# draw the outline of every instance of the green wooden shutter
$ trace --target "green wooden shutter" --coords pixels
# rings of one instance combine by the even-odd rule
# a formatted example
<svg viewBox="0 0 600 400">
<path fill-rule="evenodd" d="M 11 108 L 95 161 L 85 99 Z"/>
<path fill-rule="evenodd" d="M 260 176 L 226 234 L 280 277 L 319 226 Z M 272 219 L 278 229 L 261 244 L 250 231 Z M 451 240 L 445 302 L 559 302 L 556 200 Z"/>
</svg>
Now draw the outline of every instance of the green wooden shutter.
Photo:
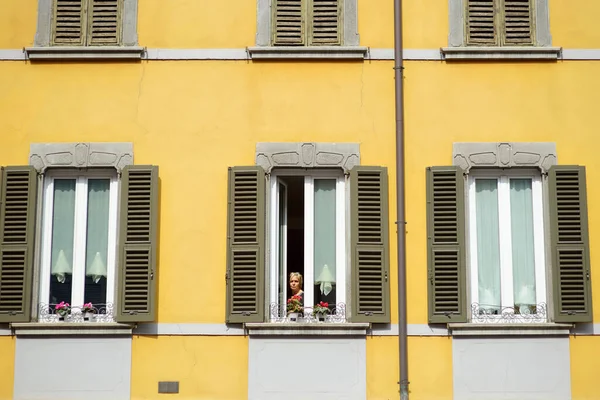
<svg viewBox="0 0 600 400">
<path fill-rule="evenodd" d="M 54 0 L 53 18 L 52 25 L 52 43 L 55 45 L 62 45 L 83 46 L 84 42 L 86 25 L 84 22 L 86 17 L 85 0 Z"/>
<path fill-rule="evenodd" d="M 118 322 L 151 322 L 155 320 L 156 310 L 156 257 L 158 213 L 158 166 L 138 166 L 126 166 L 122 172 L 120 202 L 120 213 L 118 283 L 118 302 L 116 306 L 117 313 L 116 318 Z"/>
<path fill-rule="evenodd" d="M 550 214 L 554 299 L 554 318 L 556 322 L 592 322 L 592 300 L 591 291 L 587 204 L 585 167 L 579 166 L 552 166 L 549 171 Z"/>
<path fill-rule="evenodd" d="M 465 239 L 464 181 L 462 168 L 449 166 L 451 167 L 429 167 L 426 174 L 427 178 L 427 240 L 428 262 L 428 314 L 430 323 L 467 322 L 466 301 L 466 284 Z"/>
<path fill-rule="evenodd" d="M 121 31 L 121 0 L 89 0 L 88 34 L 88 45 L 117 45 L 120 43 Z"/>
<path fill-rule="evenodd" d="M 351 235 L 352 279 L 352 288 L 351 321 L 356 322 L 389 323 L 390 319 L 389 251 L 388 183 L 387 168 L 381 167 L 356 166 L 350 171 Z"/>
<path fill-rule="evenodd" d="M 531 0 L 504 0 L 504 45 L 531 45 L 533 42 L 532 9 L 531 4 Z"/>
<path fill-rule="evenodd" d="M 311 22 L 310 37 L 310 45 L 339 45 L 341 40 L 341 5 L 342 1 L 338 0 L 312 0 L 309 17 Z"/>
<path fill-rule="evenodd" d="M 31 299 L 34 253 L 35 219 L 37 192 L 37 175 L 35 169 L 29 166 L 4 168 L 2 172 L 0 230 L 2 236 L 0 244 L 0 322 L 29 322 L 31 313 Z"/>
<path fill-rule="evenodd" d="M 264 282 L 265 200 L 265 174 L 263 168 L 256 166 L 248 167 L 234 167 L 229 169 L 227 251 L 227 265 L 226 280 L 227 292 L 226 321 L 229 323 L 264 322 Z"/>
<path fill-rule="evenodd" d="M 275 0 L 274 4 L 273 21 L 273 29 L 274 45 L 287 46 L 300 46 L 305 44 L 305 18 L 306 0 Z"/>
<path fill-rule="evenodd" d="M 497 18 L 498 20 L 497 3 L 498 0 L 466 0 L 466 29 L 467 45 L 491 46 L 498 45 Z"/>
</svg>

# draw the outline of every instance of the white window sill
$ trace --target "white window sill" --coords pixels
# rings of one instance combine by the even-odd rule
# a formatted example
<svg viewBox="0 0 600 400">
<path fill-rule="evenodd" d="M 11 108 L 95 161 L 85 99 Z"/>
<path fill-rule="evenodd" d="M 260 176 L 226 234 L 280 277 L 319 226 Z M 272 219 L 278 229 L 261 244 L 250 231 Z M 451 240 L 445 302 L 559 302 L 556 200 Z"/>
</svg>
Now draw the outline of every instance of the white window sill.
<svg viewBox="0 0 600 400">
<path fill-rule="evenodd" d="M 248 336 L 366 336 L 370 325 L 369 323 L 246 323 L 245 328 L 248 332 Z"/>
<path fill-rule="evenodd" d="M 509 47 L 474 47 L 447 47 L 441 49 L 442 57 L 446 61 L 457 60 L 501 60 L 505 59 L 512 60 L 556 60 L 560 58 L 562 48 L 558 47 L 535 47 L 531 46 Z"/>
<path fill-rule="evenodd" d="M 253 60 L 276 59 L 327 59 L 360 60 L 364 60 L 368 51 L 368 47 L 354 46 L 315 46 L 311 47 L 305 46 L 270 46 L 268 47 L 252 47 L 248 48 L 248 52 Z"/>
<path fill-rule="evenodd" d="M 24 49 L 27 59 L 32 60 L 83 60 L 106 59 L 131 60 L 142 60 L 146 48 L 138 46 L 53 46 L 51 47 L 28 47 Z"/>
<path fill-rule="evenodd" d="M 106 336 L 131 335 L 135 325 L 115 323 L 96 323 L 92 322 L 90 323 L 12 323 L 10 326 L 16 336 Z"/>
<path fill-rule="evenodd" d="M 463 323 L 449 323 L 448 329 L 451 336 L 569 336 L 572 324 L 544 323 L 527 323 L 509 324 L 493 323 L 485 324 Z"/>
</svg>

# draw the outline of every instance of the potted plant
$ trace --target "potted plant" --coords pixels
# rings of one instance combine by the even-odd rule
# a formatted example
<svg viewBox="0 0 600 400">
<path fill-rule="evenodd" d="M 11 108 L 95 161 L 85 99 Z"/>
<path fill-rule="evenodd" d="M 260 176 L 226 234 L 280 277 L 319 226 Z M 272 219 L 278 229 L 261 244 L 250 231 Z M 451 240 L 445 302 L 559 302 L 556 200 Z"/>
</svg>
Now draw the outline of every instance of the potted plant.
<svg viewBox="0 0 600 400">
<path fill-rule="evenodd" d="M 314 306 L 313 311 L 313 316 L 317 318 L 318 321 L 325 321 L 325 317 L 330 313 L 329 306 L 330 305 L 326 302 L 322 302 L 323 301 L 320 302 Z"/>
<path fill-rule="evenodd" d="M 84 321 L 91 321 L 93 317 L 94 311 L 93 305 L 90 301 L 89 303 L 85 303 L 82 307 L 82 312 Z"/>
<path fill-rule="evenodd" d="M 59 321 L 64 321 L 66 316 L 71 313 L 71 308 L 69 304 L 70 303 L 66 303 L 63 301 L 59 302 L 61 303 L 56 304 L 55 308 L 56 314 L 60 315 L 59 316 Z"/>
<path fill-rule="evenodd" d="M 294 322 L 298 321 L 299 314 L 303 312 L 302 300 L 300 296 L 296 295 L 287 300 L 287 313 L 289 320 Z"/>
</svg>

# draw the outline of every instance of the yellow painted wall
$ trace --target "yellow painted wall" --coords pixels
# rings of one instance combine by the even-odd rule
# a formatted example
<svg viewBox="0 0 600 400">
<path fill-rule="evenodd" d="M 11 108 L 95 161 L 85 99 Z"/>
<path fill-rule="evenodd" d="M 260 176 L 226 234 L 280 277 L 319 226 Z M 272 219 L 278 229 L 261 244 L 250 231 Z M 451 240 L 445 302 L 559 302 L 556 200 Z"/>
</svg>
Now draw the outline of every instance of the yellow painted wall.
<svg viewBox="0 0 600 400">
<path fill-rule="evenodd" d="M 158 395 L 158 381 L 179 381 L 179 394 L 175 395 L 178 399 L 229 400 L 236 400 L 247 398 L 248 384 L 248 341 L 246 337 L 210 337 L 163 336 L 159 337 L 134 337 L 132 351 L 131 400 L 153 399 L 168 395 Z"/>
<path fill-rule="evenodd" d="M 226 2 L 206 0 L 139 0 L 139 40 L 141 45 L 151 48 L 241 48 L 254 45 L 256 29 L 256 5 L 254 0 L 233 0 Z M 596 16 L 600 13 L 600 4 L 595 0 L 577 0 L 577 7 L 573 7 L 569 1 L 549 0 L 551 34 L 555 46 L 570 48 L 600 48 L 600 33 L 597 28 Z M 434 49 L 447 46 L 448 28 L 448 1 L 420 0 L 404 0 L 404 37 L 406 47 L 412 49 Z M 37 20 L 37 0 L 3 0 L 0 16 L 0 49 L 18 49 L 33 44 Z M 362 45 L 374 48 L 393 48 L 393 2 L 388 0 L 358 0 L 359 16 L 359 32 Z"/>
<path fill-rule="evenodd" d="M 409 349 L 409 395 L 412 400 L 446 400 L 452 398 L 452 343 L 450 337 L 409 337 L 408 343 Z M 398 380 L 399 375 L 398 350 L 398 337 L 367 337 L 367 400 L 382 400 L 397 399 L 399 391 Z"/>
<path fill-rule="evenodd" d="M 598 382 L 600 367 L 600 338 L 592 336 L 579 336 L 570 338 L 571 360 L 571 376 L 572 400 L 597 400 L 600 396 L 600 391 Z"/>
<path fill-rule="evenodd" d="M 0 400 L 7 400 L 12 399 L 14 383 L 14 366 L 15 344 L 15 338 L 10 336 L 0 336 Z"/>
</svg>

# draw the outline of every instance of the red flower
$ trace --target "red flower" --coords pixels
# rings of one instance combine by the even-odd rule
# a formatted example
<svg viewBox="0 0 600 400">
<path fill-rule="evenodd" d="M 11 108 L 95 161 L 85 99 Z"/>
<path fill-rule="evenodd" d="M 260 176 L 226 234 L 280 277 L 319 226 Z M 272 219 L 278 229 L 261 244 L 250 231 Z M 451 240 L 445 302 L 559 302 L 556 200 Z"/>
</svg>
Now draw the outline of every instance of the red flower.
<svg viewBox="0 0 600 400">
<path fill-rule="evenodd" d="M 322 307 L 328 308 L 328 306 L 329 306 L 327 302 L 322 302 L 322 301 L 318 304 Z"/>
</svg>

